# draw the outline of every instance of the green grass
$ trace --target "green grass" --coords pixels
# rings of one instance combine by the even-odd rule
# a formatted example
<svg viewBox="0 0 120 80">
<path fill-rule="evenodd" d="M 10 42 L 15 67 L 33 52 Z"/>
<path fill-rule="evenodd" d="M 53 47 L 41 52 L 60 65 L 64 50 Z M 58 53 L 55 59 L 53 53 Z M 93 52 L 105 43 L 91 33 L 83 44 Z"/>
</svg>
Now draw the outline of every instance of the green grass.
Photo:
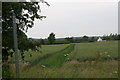
<svg viewBox="0 0 120 80">
<path fill-rule="evenodd" d="M 118 76 L 118 62 L 116 61 L 103 61 L 105 62 L 101 62 L 93 64 L 89 62 L 80 62 L 82 63 L 76 62 L 69 62 L 65 63 L 62 67 L 45 67 L 45 68 L 41 66 L 35 66 L 29 69 L 23 70 L 21 74 L 21 77 L 24 78 L 117 78 Z"/>
<path fill-rule="evenodd" d="M 94 60 L 98 55 L 99 54 L 100 54 L 102 58 L 107 59 L 105 58 L 111 59 L 118 58 L 118 42 L 116 41 L 108 41 L 106 42 L 101 42 L 87 43 L 77 43 L 75 48 L 74 52 L 70 55 L 68 57 L 73 60 L 73 59 L 81 61 L 88 60 L 86 59 L 91 60 L 93 59 Z"/>
<path fill-rule="evenodd" d="M 113 59 L 116 59 L 118 56 L 118 42 L 116 41 L 108 41 L 104 42 L 82 43 L 67 44 L 59 45 L 45 45 L 38 49 L 41 49 L 42 53 L 38 52 L 32 51 L 25 52 L 26 57 L 25 58 L 26 61 L 30 62 L 31 65 L 26 68 L 20 68 L 21 70 L 20 69 L 21 74 L 20 77 L 25 78 L 116 78 L 118 77 L 117 72 L 118 74 L 118 61 Z M 26 56 L 29 54 L 33 54 L 33 56 L 32 57 Z M 99 58 L 100 58 L 100 60 L 98 60 Z M 103 60 L 101 60 L 101 59 L 105 59 Z M 14 72 L 14 67 L 13 70 Z"/>
<path fill-rule="evenodd" d="M 42 57 L 46 55 L 54 53 L 62 49 L 63 49 L 69 45 L 70 44 L 64 44 L 60 45 L 42 45 L 40 49 L 40 47 L 37 48 L 42 52 L 36 51 L 31 51 L 33 50 L 26 51 L 24 55 L 25 57 L 25 61 L 30 62 L 30 63 L 39 58 L 40 57 Z M 12 59 L 10 56 L 9 58 L 10 62 L 15 62 L 15 55 L 13 55 Z M 21 54 L 19 51 L 19 61 L 21 62 L 22 61 Z M 28 56 L 31 54 L 32 54 L 32 57 Z"/>
<path fill-rule="evenodd" d="M 74 49 L 75 44 L 70 44 L 70 45 L 63 49 L 54 53 L 50 54 L 46 54 L 45 56 L 41 57 L 40 57 L 34 61 L 33 60 L 32 65 L 38 64 L 43 65 L 47 67 L 53 66 L 56 67 L 60 67 L 65 61 L 67 54 L 71 53 Z"/>
</svg>

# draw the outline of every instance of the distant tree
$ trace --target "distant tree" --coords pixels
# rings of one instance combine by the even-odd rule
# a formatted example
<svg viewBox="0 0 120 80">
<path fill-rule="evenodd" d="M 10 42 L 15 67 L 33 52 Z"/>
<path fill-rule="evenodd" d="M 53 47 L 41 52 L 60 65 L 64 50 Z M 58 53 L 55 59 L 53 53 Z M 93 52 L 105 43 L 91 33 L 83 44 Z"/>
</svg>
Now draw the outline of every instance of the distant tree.
<svg viewBox="0 0 120 80">
<path fill-rule="evenodd" d="M 68 42 L 73 43 L 74 41 L 73 37 L 67 37 L 65 38 Z"/>
<path fill-rule="evenodd" d="M 103 40 L 107 40 L 106 35 L 103 35 L 102 38 Z"/>
<path fill-rule="evenodd" d="M 89 37 L 85 35 L 85 36 L 82 37 L 83 41 L 88 41 L 88 39 Z"/>
<path fill-rule="evenodd" d="M 41 39 L 40 42 L 43 46 L 45 43 L 43 39 Z"/>
<path fill-rule="evenodd" d="M 118 34 L 115 34 L 114 36 L 114 40 L 118 40 Z"/>
<path fill-rule="evenodd" d="M 50 44 L 53 44 L 55 41 L 55 35 L 56 34 L 53 33 L 49 34 L 49 35 L 48 39 Z"/>
<path fill-rule="evenodd" d="M 118 34 L 118 40 L 120 40 L 120 34 Z"/>
<path fill-rule="evenodd" d="M 106 37 L 104 34 L 103 38 L 102 36 L 103 40 L 119 40 L 119 34 L 113 34 L 111 33 L 110 35 L 106 35 Z"/>
<path fill-rule="evenodd" d="M 91 37 L 89 40 L 89 42 L 94 42 L 95 41 L 95 37 Z"/>
<path fill-rule="evenodd" d="M 80 38 L 78 38 L 74 39 L 75 44 L 76 43 L 79 43 L 80 42 Z"/>
</svg>

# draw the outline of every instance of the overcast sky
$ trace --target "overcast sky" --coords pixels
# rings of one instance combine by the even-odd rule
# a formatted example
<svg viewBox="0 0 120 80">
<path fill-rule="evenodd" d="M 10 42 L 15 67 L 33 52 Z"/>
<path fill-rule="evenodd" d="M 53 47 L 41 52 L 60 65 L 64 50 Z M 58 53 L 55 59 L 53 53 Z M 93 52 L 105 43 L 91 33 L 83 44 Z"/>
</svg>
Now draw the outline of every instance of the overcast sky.
<svg viewBox="0 0 120 80">
<path fill-rule="evenodd" d="M 42 20 L 35 20 L 35 22 L 34 27 L 28 30 L 27 34 L 30 39 L 30 37 L 35 38 L 47 38 L 48 36 L 51 32 L 55 33 L 57 38 L 65 37 L 69 37 L 74 36 L 72 37 L 77 37 L 85 35 L 90 36 L 100 36 L 106 34 L 114 33 L 118 33 L 118 0 L 55 0 L 46 0 L 50 5 L 50 7 L 46 6 L 45 4 L 41 4 L 42 15 L 46 15 L 48 17 Z"/>
</svg>

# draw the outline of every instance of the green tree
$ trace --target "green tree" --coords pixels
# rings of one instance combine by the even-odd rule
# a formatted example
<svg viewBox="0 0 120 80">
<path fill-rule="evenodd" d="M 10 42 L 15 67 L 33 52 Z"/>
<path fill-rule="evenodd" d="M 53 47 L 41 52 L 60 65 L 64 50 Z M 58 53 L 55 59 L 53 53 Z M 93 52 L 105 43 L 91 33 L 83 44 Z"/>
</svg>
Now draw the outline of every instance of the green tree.
<svg viewBox="0 0 120 80">
<path fill-rule="evenodd" d="M 41 39 L 40 42 L 43 46 L 45 43 L 43 39 Z"/>
<path fill-rule="evenodd" d="M 48 39 L 51 45 L 52 44 L 55 42 L 55 35 L 56 34 L 52 33 L 50 34 L 49 35 Z"/>
<path fill-rule="evenodd" d="M 35 45 L 31 40 L 30 42 L 28 38 L 27 40 L 27 37 L 25 33 L 25 30 L 27 33 L 28 28 L 32 28 L 34 24 L 35 23 L 33 23 L 35 19 L 39 19 L 43 20 L 42 19 L 47 17 L 45 16 L 41 16 L 40 12 L 41 14 L 41 11 L 40 6 L 38 2 L 3 2 L 2 5 L 2 37 L 3 35 L 2 39 L 3 52 L 7 52 L 2 54 L 4 55 L 3 56 L 8 56 L 7 57 L 10 55 L 9 50 L 12 50 L 10 49 L 14 50 L 13 45 L 13 27 L 12 16 L 12 12 L 13 10 L 16 16 L 16 19 L 18 19 L 19 23 L 16 23 L 17 27 L 18 39 L 18 49 L 22 51 L 23 53 L 26 50 L 30 49 L 34 49 L 35 51 L 37 45 Z M 46 2 L 42 0 L 39 0 L 43 3 L 45 3 L 49 6 L 50 5 Z M 5 50 L 7 50 L 7 51 L 3 51 Z M 4 57 L 3 58 L 4 61 Z M 7 59 L 6 57 L 5 59 Z"/>
<path fill-rule="evenodd" d="M 96 37 L 91 37 L 89 40 L 89 42 L 93 42 L 96 41 L 95 38 Z"/>
<path fill-rule="evenodd" d="M 82 37 L 83 41 L 86 41 L 84 42 L 88 41 L 89 37 L 85 35 L 85 36 Z"/>
<path fill-rule="evenodd" d="M 68 42 L 73 43 L 74 41 L 73 37 L 67 37 L 65 38 Z"/>
<path fill-rule="evenodd" d="M 38 2 L 3 2 L 2 5 L 2 60 L 3 64 L 2 67 L 4 67 L 2 71 L 3 71 L 3 78 L 13 77 L 9 74 L 11 74 L 9 70 L 9 66 L 7 60 L 8 60 L 8 56 L 9 56 L 13 57 L 12 56 L 14 50 L 13 45 L 13 29 L 12 14 L 12 10 L 15 14 L 17 20 L 18 18 L 19 23 L 16 23 L 17 27 L 18 41 L 18 48 L 21 52 L 21 56 L 24 61 L 24 51 L 26 50 L 33 49 L 31 50 L 36 50 L 39 45 L 28 39 L 25 33 L 26 31 L 27 33 L 28 28 L 32 28 L 34 24 L 35 23 L 33 23 L 35 19 L 42 19 L 47 17 L 45 16 L 41 16 L 41 12 L 40 5 L 39 6 Z M 47 4 L 48 6 L 50 5 L 46 2 L 42 0 L 41 1 L 41 2 Z M 4 65 L 5 64 L 7 65 Z"/>
</svg>

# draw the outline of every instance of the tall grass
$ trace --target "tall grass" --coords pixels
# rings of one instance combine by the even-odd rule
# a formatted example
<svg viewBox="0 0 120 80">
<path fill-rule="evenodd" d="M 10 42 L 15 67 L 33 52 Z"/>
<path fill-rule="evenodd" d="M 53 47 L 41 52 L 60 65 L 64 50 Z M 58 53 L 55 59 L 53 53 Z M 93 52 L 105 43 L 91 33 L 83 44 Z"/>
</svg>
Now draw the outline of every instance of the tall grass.
<svg viewBox="0 0 120 80">
<path fill-rule="evenodd" d="M 67 54 L 68 56 L 70 52 L 71 53 L 74 49 L 75 44 L 70 44 L 70 45 L 63 49 L 54 53 L 50 54 L 46 54 L 45 56 L 41 57 L 40 57 L 36 60 L 32 62 L 32 66 L 36 64 L 44 65 L 45 66 L 50 67 L 51 66 L 58 67 L 62 66 L 62 65 L 65 61 Z"/>
<path fill-rule="evenodd" d="M 61 45 L 46 45 L 42 47 L 42 53 L 31 51 L 25 52 L 26 54 L 33 53 L 33 56 L 31 57 L 27 56 L 26 61 L 29 61 L 31 65 L 26 68 L 21 68 L 21 73 L 20 77 L 23 78 L 117 78 L 118 76 L 118 61 L 113 59 L 118 57 L 118 42 L 116 41 L 105 41 L 107 42 L 102 42 L 84 43 L 67 44 Z M 111 58 L 107 60 L 100 60 L 104 58 Z"/>
<path fill-rule="evenodd" d="M 62 67 L 45 67 L 39 66 L 37 65 L 29 69 L 25 70 L 21 72 L 21 77 L 24 78 L 118 78 L 118 61 L 114 61 L 114 60 L 112 61 L 106 61 L 93 64 L 86 62 L 80 62 L 82 63 L 76 62 L 69 62 L 65 63 Z"/>
<path fill-rule="evenodd" d="M 68 56 L 70 59 L 74 59 L 79 61 L 94 60 L 96 59 L 96 56 L 97 58 L 99 54 L 101 57 L 101 58 L 106 59 L 117 59 L 118 57 L 118 41 L 107 41 L 105 42 L 101 42 L 87 43 L 78 43 L 76 44 L 74 52 L 70 55 Z"/>
<path fill-rule="evenodd" d="M 31 51 L 33 50 L 25 51 L 24 57 L 25 55 L 25 61 L 30 62 L 30 63 L 34 60 L 39 59 L 37 58 L 42 57 L 46 55 L 47 53 L 47 55 L 50 54 L 54 53 L 62 49 L 63 49 L 69 45 L 70 44 L 64 44 L 60 45 L 42 45 L 40 49 L 40 47 L 37 48 L 42 52 L 36 51 Z M 15 56 L 14 54 L 12 58 L 10 56 L 9 58 L 10 63 L 11 62 L 15 62 Z M 19 61 L 21 62 L 22 61 L 21 54 L 19 51 Z M 30 53 L 32 55 L 30 58 Z"/>
</svg>

